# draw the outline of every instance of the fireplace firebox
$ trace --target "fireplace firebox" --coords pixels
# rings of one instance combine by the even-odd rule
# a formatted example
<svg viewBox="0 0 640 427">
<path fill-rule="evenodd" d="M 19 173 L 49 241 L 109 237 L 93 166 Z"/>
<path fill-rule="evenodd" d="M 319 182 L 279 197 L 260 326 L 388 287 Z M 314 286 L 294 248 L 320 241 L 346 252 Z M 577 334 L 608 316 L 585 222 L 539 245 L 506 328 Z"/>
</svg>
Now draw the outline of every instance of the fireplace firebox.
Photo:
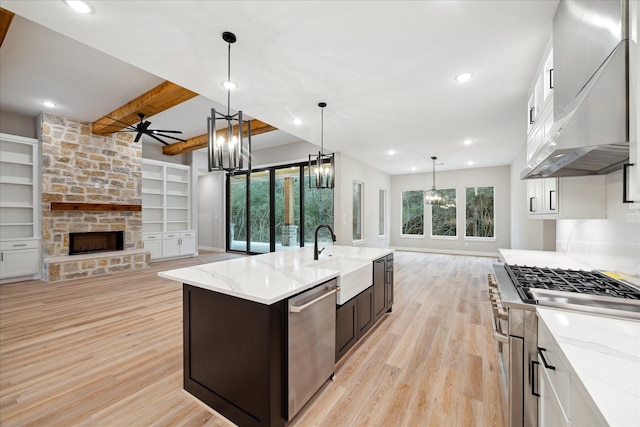
<svg viewBox="0 0 640 427">
<path fill-rule="evenodd" d="M 109 231 L 107 232 L 95 232 L 73 233 L 69 233 L 69 255 L 75 255 L 99 252 L 124 250 L 124 231 Z"/>
</svg>

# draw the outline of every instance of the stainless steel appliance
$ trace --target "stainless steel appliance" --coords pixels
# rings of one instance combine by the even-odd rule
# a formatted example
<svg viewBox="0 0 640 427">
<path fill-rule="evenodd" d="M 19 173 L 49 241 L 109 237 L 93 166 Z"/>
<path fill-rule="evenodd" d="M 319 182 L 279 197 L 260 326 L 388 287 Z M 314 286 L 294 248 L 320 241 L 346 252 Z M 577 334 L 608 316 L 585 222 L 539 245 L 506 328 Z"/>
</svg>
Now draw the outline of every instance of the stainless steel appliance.
<svg viewBox="0 0 640 427">
<path fill-rule="evenodd" d="M 597 0 L 579 1 L 560 1 L 553 23 L 553 79 L 554 123 L 544 143 L 533 155 L 521 175 L 522 179 L 554 177 L 579 176 L 608 173 L 621 168 L 629 157 L 630 135 L 630 118 L 629 105 L 633 100 L 629 95 L 630 78 L 634 70 L 630 70 L 629 53 L 629 0 Z"/>
<path fill-rule="evenodd" d="M 288 305 L 288 419 L 291 420 L 297 413 L 329 378 L 333 376 L 335 369 L 336 294 L 337 290 L 337 279 L 333 280 L 296 296 L 290 299 Z"/>
<path fill-rule="evenodd" d="M 598 271 L 582 271 L 497 264 L 493 266 L 494 274 L 489 274 L 489 296 L 492 306 L 494 333 L 503 370 L 506 395 L 505 418 L 509 426 L 538 426 L 538 371 L 537 320 L 535 309 L 537 305 L 554 307 L 629 318 L 640 319 L 640 290 L 631 284 L 612 278 Z"/>
</svg>

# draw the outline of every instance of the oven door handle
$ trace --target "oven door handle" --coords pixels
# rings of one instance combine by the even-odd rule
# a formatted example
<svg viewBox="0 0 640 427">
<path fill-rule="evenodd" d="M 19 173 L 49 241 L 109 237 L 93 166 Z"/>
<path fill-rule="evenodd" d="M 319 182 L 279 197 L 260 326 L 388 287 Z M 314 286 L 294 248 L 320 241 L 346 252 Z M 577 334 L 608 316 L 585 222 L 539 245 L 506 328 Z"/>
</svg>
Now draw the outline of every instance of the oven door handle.
<svg viewBox="0 0 640 427">
<path fill-rule="evenodd" d="M 494 329 L 493 334 L 495 340 L 499 342 L 509 344 L 509 336 L 498 332 Z"/>
</svg>

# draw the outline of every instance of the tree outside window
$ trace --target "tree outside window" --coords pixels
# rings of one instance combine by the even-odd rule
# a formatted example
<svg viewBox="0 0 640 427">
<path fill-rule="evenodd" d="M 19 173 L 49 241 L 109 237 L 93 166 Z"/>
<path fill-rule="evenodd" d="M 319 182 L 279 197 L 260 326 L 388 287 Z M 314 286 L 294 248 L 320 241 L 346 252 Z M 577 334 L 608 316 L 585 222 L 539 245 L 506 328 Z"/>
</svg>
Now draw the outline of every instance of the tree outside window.
<svg viewBox="0 0 640 427">
<path fill-rule="evenodd" d="M 492 238 L 495 237 L 494 187 L 472 187 L 466 188 L 466 224 L 465 237 Z"/>
<path fill-rule="evenodd" d="M 432 214 L 431 219 L 431 236 L 439 236 L 453 237 L 457 236 L 457 215 L 455 203 L 456 199 L 456 189 L 440 189 L 446 201 L 453 201 L 453 205 L 449 204 L 441 205 L 432 205 L 431 210 Z"/>
<path fill-rule="evenodd" d="M 403 191 L 401 195 L 402 199 L 402 210 L 401 214 L 402 220 L 402 226 L 401 235 L 411 235 L 424 236 L 424 193 L 421 189 L 416 191 Z"/>
</svg>

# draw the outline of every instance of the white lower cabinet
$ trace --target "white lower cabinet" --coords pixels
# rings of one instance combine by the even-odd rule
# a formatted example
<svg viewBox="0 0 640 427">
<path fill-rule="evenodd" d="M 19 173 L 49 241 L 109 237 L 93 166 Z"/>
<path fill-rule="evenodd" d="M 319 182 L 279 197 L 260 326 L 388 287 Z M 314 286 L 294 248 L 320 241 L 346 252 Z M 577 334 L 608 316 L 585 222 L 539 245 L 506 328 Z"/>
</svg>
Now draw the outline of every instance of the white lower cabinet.
<svg viewBox="0 0 640 427">
<path fill-rule="evenodd" d="M 40 272 L 40 254 L 39 250 L 40 240 L 17 240 L 15 241 L 6 241 L 0 242 L 0 279 L 5 279 L 38 275 Z"/>
<path fill-rule="evenodd" d="M 143 234 L 143 245 L 144 249 L 150 250 L 151 260 L 162 258 L 162 233 L 154 233 L 152 234 Z"/>
<path fill-rule="evenodd" d="M 151 252 L 151 260 L 155 260 L 187 256 L 192 256 L 196 254 L 196 235 L 195 231 L 185 231 L 183 232 L 153 233 L 147 233 L 143 234 L 143 247 Z"/>
<path fill-rule="evenodd" d="M 538 390 L 539 396 L 538 415 L 540 427 L 573 426 L 579 427 L 598 426 L 608 426 L 589 393 L 585 390 L 559 345 L 544 322 L 539 316 L 538 321 L 538 370 L 539 386 Z"/>
</svg>

